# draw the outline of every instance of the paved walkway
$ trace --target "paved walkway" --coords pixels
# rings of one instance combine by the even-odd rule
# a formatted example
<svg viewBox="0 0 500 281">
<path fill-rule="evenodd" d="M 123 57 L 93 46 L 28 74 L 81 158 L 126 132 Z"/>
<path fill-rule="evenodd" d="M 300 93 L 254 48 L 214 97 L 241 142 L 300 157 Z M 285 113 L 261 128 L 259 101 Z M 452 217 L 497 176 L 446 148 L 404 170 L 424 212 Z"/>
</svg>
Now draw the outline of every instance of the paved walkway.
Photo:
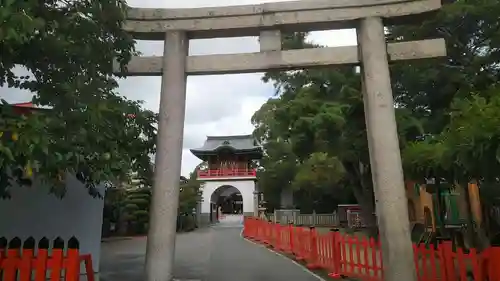
<svg viewBox="0 0 500 281">
<path fill-rule="evenodd" d="M 240 217 L 228 216 L 224 221 L 215 226 L 184 234 L 179 234 L 177 238 L 174 277 L 182 281 L 271 281 L 318 281 L 318 278 L 312 275 L 286 258 L 279 256 L 260 246 L 244 240 L 240 235 L 242 229 Z M 100 281 L 144 281 L 143 268 L 146 242 L 146 238 L 135 238 L 133 239 L 103 243 L 102 248 Z"/>
</svg>

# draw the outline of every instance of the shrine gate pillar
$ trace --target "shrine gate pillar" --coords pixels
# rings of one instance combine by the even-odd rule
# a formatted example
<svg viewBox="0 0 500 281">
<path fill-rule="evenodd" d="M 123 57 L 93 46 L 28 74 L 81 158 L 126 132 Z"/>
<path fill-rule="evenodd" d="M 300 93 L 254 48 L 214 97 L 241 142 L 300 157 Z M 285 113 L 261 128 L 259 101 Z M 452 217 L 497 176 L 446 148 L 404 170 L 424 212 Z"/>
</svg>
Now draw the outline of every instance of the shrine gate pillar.
<svg viewBox="0 0 500 281">
<path fill-rule="evenodd" d="M 170 280 L 172 276 L 174 258 L 171 249 L 175 244 L 177 215 L 179 192 L 179 177 L 181 173 L 182 148 L 185 116 L 186 92 L 186 61 L 188 54 L 188 39 L 185 31 L 169 31 L 165 33 L 163 65 L 160 99 L 157 144 L 157 150 L 155 160 L 154 187 L 151 205 L 147 248 L 146 253 L 146 280 Z"/>
</svg>

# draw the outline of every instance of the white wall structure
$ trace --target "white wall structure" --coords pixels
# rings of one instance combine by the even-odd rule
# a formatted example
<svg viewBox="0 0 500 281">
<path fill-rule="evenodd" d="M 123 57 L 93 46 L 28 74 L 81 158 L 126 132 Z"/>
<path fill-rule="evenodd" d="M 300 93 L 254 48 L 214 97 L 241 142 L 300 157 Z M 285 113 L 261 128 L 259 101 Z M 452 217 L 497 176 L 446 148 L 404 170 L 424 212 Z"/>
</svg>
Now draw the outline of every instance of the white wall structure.
<svg viewBox="0 0 500 281">
<path fill-rule="evenodd" d="M 49 188 L 35 184 L 30 187 L 13 187 L 11 191 L 11 199 L 0 200 L 0 237 L 5 237 L 9 240 L 16 236 L 23 240 L 31 236 L 38 241 L 45 236 L 52 241 L 57 237 L 61 237 L 65 242 L 74 236 L 79 240 L 81 254 L 92 254 L 94 272 L 99 272 L 101 234 L 104 200 L 90 196 L 86 188 L 74 176 L 69 176 L 66 185 L 67 191 L 64 198 L 60 199 L 49 193 Z M 104 188 L 100 188 L 99 193 L 104 194 Z M 82 274 L 84 273 L 82 265 Z"/>
<path fill-rule="evenodd" d="M 203 200 L 201 206 L 201 214 L 208 214 L 210 213 L 212 194 L 217 191 L 222 193 L 230 191 L 233 188 L 223 188 L 226 187 L 233 187 L 237 189 L 242 195 L 243 207 L 243 213 L 253 213 L 254 209 L 254 192 L 256 188 L 255 181 L 253 180 L 228 180 L 220 181 L 211 180 L 207 181 L 203 184 Z"/>
</svg>

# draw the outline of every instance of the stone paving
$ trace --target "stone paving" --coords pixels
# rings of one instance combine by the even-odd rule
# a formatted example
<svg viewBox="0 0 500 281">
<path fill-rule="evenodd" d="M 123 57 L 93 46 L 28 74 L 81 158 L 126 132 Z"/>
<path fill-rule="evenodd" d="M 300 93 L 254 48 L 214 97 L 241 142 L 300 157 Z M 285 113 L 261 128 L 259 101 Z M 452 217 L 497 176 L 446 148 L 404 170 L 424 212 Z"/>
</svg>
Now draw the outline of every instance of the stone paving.
<svg viewBox="0 0 500 281">
<path fill-rule="evenodd" d="M 193 232 L 177 235 L 176 251 L 174 271 L 174 278 L 180 281 L 310 281 L 318 281 L 318 277 L 314 276 L 288 259 L 272 252 L 263 247 L 244 240 L 240 235 L 242 229 L 240 217 L 228 216 L 220 223 L 209 228 L 200 229 Z M 115 241 L 102 244 L 100 281 L 144 281 L 143 270 L 146 242 L 146 238 L 132 238 L 134 239 Z"/>
</svg>

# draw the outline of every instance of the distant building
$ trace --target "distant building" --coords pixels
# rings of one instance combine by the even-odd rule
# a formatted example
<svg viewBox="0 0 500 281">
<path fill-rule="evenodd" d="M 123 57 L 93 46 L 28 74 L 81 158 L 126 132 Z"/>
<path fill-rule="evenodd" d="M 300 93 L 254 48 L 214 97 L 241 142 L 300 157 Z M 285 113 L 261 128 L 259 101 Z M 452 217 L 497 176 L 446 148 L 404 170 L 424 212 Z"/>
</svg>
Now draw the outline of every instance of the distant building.
<svg viewBox="0 0 500 281">
<path fill-rule="evenodd" d="M 263 152 L 262 147 L 252 135 L 236 135 L 232 136 L 208 136 L 203 146 L 196 149 L 191 149 L 191 152 L 200 159 L 207 163 L 205 170 L 197 169 L 197 179 L 203 182 L 203 193 L 202 197 L 200 223 L 217 222 L 220 208 L 223 212 L 241 212 L 245 215 L 250 216 L 256 214 L 256 208 L 258 208 L 258 194 L 256 188 L 256 171 L 253 165 L 253 160 L 262 158 Z"/>
</svg>

